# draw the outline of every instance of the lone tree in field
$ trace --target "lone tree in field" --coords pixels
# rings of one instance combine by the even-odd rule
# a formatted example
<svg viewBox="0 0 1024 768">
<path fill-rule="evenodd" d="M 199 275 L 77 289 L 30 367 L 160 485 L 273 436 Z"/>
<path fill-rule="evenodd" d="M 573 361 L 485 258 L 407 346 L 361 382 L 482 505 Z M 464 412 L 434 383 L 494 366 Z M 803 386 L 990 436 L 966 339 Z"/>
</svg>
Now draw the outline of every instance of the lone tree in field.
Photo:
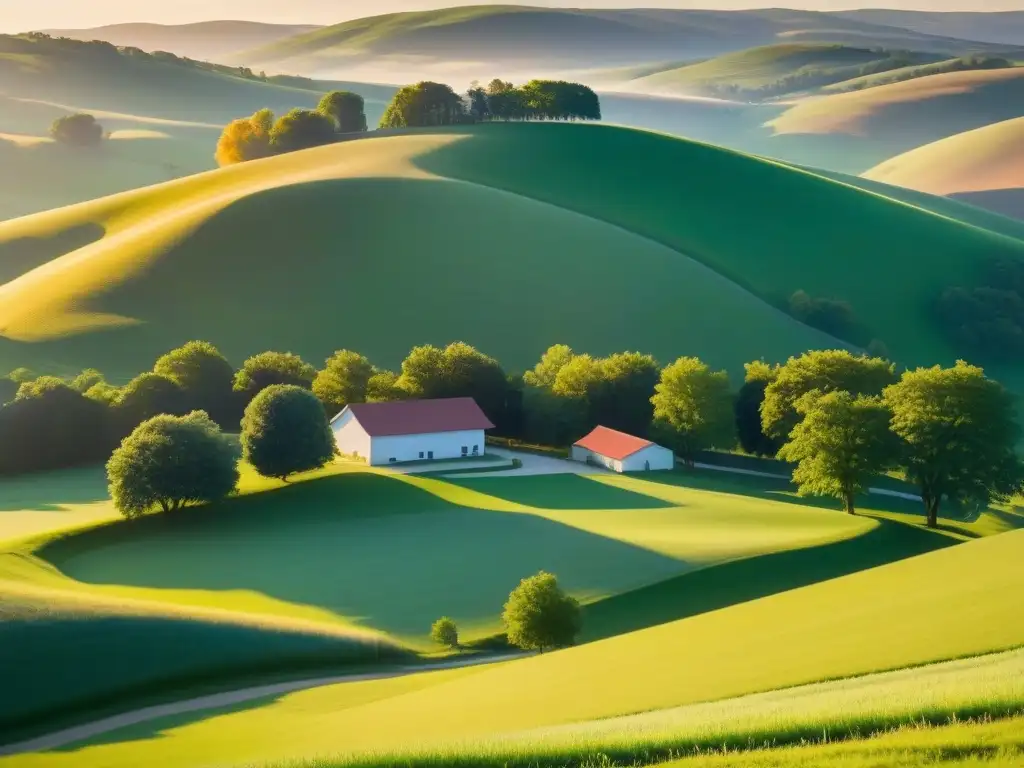
<svg viewBox="0 0 1024 768">
<path fill-rule="evenodd" d="M 323 370 L 317 373 L 312 385 L 312 391 L 319 398 L 328 414 L 332 416 L 338 413 L 348 404 L 364 402 L 367 398 L 369 382 L 375 373 L 374 367 L 365 356 L 349 350 L 339 350 L 326 360 Z"/>
<path fill-rule="evenodd" d="M 107 470 L 110 492 L 116 508 L 127 518 L 139 517 L 157 507 L 165 513 L 178 510 L 187 505 L 223 499 L 235 490 L 239 477 L 235 452 L 231 444 L 221 433 L 219 427 L 203 412 L 197 411 L 181 417 L 161 415 L 142 423 L 116 449 L 107 464 Z"/>
<path fill-rule="evenodd" d="M 248 358 L 234 376 L 233 391 L 241 393 L 247 402 L 264 389 L 273 385 L 292 385 L 311 390 L 317 372 L 313 366 L 303 361 L 301 357 L 290 352 L 286 353 L 268 351 Z"/>
<path fill-rule="evenodd" d="M 731 447 L 735 441 L 735 425 L 732 396 L 727 373 L 723 371 L 714 372 L 704 363 L 695 357 L 682 357 L 664 369 L 651 401 L 654 406 L 654 418 L 653 433 L 692 466 L 700 451 L 713 447 Z"/>
<path fill-rule="evenodd" d="M 283 153 L 307 149 L 332 143 L 336 140 L 335 122 L 333 118 L 318 111 L 299 109 L 294 109 L 277 120 L 270 133 L 271 147 L 274 153 Z"/>
<path fill-rule="evenodd" d="M 834 391 L 846 391 L 852 394 L 877 395 L 887 386 L 896 381 L 894 364 L 882 359 L 855 355 L 846 350 L 811 351 L 799 357 L 791 358 L 780 368 L 776 377 L 767 385 L 761 410 L 763 431 L 767 436 L 785 439 L 799 420 L 795 405 L 802 396 L 816 389 L 824 394 Z"/>
<path fill-rule="evenodd" d="M 273 154 L 270 135 L 274 122 L 274 113 L 268 109 L 261 109 L 249 117 L 235 120 L 227 125 L 219 138 L 215 155 L 218 165 L 223 166 L 264 158 Z"/>
<path fill-rule="evenodd" d="M 779 451 L 779 458 L 798 463 L 792 477 L 800 495 L 833 496 L 841 500 L 847 513 L 855 514 L 855 496 L 867 490 L 871 477 L 896 463 L 899 453 L 898 439 L 889 429 L 890 413 L 879 397 L 855 396 L 842 390 L 823 395 L 816 391 L 806 394 L 795 406 L 802 419 L 793 430 L 789 441 Z"/>
<path fill-rule="evenodd" d="M 244 458 L 262 475 L 286 480 L 291 474 L 321 468 L 336 456 L 336 444 L 322 405 L 312 393 L 302 387 L 283 385 L 272 385 L 259 393 L 247 406 L 242 421 L 241 440 Z"/>
<path fill-rule="evenodd" d="M 365 112 L 365 102 L 362 96 L 348 91 L 332 91 L 324 96 L 319 103 L 317 110 L 333 119 L 336 124 L 336 132 L 343 133 L 365 132 L 367 128 L 367 122 Z"/>
<path fill-rule="evenodd" d="M 959 361 L 953 368 L 931 367 L 905 372 L 898 383 L 885 388 L 883 400 L 892 413 L 892 430 L 903 440 L 904 464 L 907 478 L 919 487 L 929 527 L 936 527 L 943 497 L 963 503 L 982 505 L 1009 497 L 1020 489 L 1024 472 L 1015 448 L 1020 436 L 1012 397 L 999 383 L 987 378 L 981 368 Z"/>
<path fill-rule="evenodd" d="M 509 643 L 523 649 L 543 651 L 572 645 L 581 629 L 582 623 L 580 607 L 576 600 L 561 590 L 554 575 L 542 571 L 534 576 L 522 580 L 512 592 L 504 608 L 503 619 Z"/>
<path fill-rule="evenodd" d="M 238 417 L 233 390 L 234 370 L 225 357 L 208 341 L 191 341 L 186 344 L 160 357 L 154 365 L 154 372 L 171 379 L 183 390 L 188 408 L 192 410 L 203 410 L 218 423 L 226 427 L 236 421 Z"/>
<path fill-rule="evenodd" d="M 91 114 L 79 113 L 59 118 L 52 123 L 50 131 L 51 136 L 57 143 L 80 147 L 94 147 L 102 144 L 104 132 L 102 127 Z"/>
<path fill-rule="evenodd" d="M 431 637 L 434 642 L 449 648 L 457 648 L 459 644 L 457 625 L 451 618 L 446 616 L 440 618 L 432 625 L 431 632 Z"/>
</svg>

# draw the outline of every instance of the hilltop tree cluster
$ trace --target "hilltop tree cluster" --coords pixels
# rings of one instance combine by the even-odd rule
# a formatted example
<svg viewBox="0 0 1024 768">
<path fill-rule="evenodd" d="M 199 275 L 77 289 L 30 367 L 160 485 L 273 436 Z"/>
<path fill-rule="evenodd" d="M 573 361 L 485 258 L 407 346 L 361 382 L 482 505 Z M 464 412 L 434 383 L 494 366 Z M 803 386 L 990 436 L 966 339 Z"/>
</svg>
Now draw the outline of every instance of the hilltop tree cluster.
<svg viewBox="0 0 1024 768">
<path fill-rule="evenodd" d="M 518 88 L 511 83 L 495 78 L 486 88 L 475 83 L 463 97 L 448 85 L 425 81 L 403 87 L 396 94 L 381 120 L 380 128 L 428 127 L 497 120 L 601 120 L 600 102 L 596 93 L 585 85 L 563 81 L 533 80 Z"/>
<path fill-rule="evenodd" d="M 1024 359 L 1024 263 L 1014 257 L 990 259 L 981 266 L 976 284 L 969 287 L 951 287 L 940 295 L 934 305 L 934 314 L 941 329 L 958 353 L 993 362 L 1010 362 Z"/>
<path fill-rule="evenodd" d="M 332 143 L 342 138 L 345 134 L 366 132 L 365 100 L 357 94 L 345 91 L 333 91 L 323 96 L 316 110 L 296 108 L 277 118 L 271 109 L 262 109 L 248 117 L 234 120 L 225 127 L 218 142 L 215 157 L 219 165 L 224 166 Z"/>
<path fill-rule="evenodd" d="M 738 443 L 747 453 L 778 457 L 795 465 L 793 479 L 802 493 L 836 496 L 851 513 L 857 497 L 877 473 L 897 469 L 920 488 L 930 525 L 936 525 L 942 501 L 979 505 L 1015 492 L 1024 477 L 1015 449 L 1019 433 L 1012 397 L 979 368 L 965 364 L 907 371 L 898 377 L 893 364 L 881 358 L 838 350 L 810 352 L 778 366 L 756 361 L 746 365 L 746 380 L 736 394 L 726 374 L 693 357 L 683 357 L 663 367 L 650 355 L 627 351 L 600 358 L 554 344 L 524 375 L 508 374 L 497 360 L 462 342 L 414 347 L 396 372 L 378 368 L 354 350 L 338 350 L 318 370 L 293 353 L 270 351 L 249 357 L 237 371 L 212 344 L 195 340 L 160 357 L 153 369 L 122 386 L 113 386 L 95 369 L 64 379 L 19 369 L 0 381 L 0 474 L 10 474 L 97 461 L 155 417 L 185 418 L 235 431 L 241 421 L 242 454 L 261 474 L 282 479 L 330 462 L 335 450 L 326 420 L 351 403 L 423 398 L 473 397 L 496 426 L 495 435 L 538 445 L 567 446 L 598 424 L 660 441 L 691 465 L 709 449 L 732 450 Z"/>
</svg>

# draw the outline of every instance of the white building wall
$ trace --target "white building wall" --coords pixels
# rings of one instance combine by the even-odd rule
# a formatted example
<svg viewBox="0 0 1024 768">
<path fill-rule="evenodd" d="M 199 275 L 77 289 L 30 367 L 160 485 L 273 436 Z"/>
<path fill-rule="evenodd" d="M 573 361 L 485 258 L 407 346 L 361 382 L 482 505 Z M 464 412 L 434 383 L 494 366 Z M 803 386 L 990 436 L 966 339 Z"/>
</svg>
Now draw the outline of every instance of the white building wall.
<svg viewBox="0 0 1024 768">
<path fill-rule="evenodd" d="M 368 460 L 371 453 L 371 439 L 350 411 L 341 414 L 331 425 L 335 440 L 340 453 L 347 456 L 357 454 L 360 459 Z"/>
<path fill-rule="evenodd" d="M 405 462 L 431 459 L 431 451 L 433 460 L 459 458 L 463 456 L 462 447 L 467 447 L 467 456 L 482 456 L 485 452 L 484 430 L 474 430 L 408 435 L 385 436 L 372 438 L 370 453 L 372 465 L 388 465 L 393 458 L 396 462 Z M 474 455 L 474 446 L 478 451 Z"/>
<path fill-rule="evenodd" d="M 651 471 L 674 469 L 674 456 L 671 450 L 658 445 L 651 445 L 627 457 L 622 463 L 622 471 L 629 472 L 651 470 Z"/>
<path fill-rule="evenodd" d="M 601 466 L 616 472 L 622 472 L 622 462 L 592 451 L 588 449 L 578 446 L 573 446 L 571 450 L 571 458 L 576 461 L 583 462 L 587 462 Z"/>
</svg>

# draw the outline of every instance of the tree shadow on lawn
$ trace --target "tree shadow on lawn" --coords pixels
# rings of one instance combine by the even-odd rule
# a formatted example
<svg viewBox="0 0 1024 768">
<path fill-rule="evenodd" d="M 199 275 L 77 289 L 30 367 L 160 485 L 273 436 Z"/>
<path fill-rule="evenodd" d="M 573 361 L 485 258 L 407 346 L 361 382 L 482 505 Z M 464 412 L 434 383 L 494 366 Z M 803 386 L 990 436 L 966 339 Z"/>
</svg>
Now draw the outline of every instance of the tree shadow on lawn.
<svg viewBox="0 0 1024 768">
<path fill-rule="evenodd" d="M 956 544 L 956 540 L 942 534 L 888 520 L 878 520 L 878 526 L 863 535 L 837 542 L 747 558 L 705 568 L 593 603 L 584 607 L 583 641 L 592 641 L 708 612 L 846 575 Z"/>
<path fill-rule="evenodd" d="M 314 606 L 335 615 L 401 637 L 425 637 L 434 619 L 447 614 L 466 627 L 495 625 L 508 595 L 521 579 L 544 569 L 557 574 L 566 588 L 582 597 L 611 594 L 674 576 L 691 566 L 688 562 L 524 512 L 497 512 L 452 504 L 411 483 L 379 474 L 352 473 L 330 476 L 205 507 L 193 508 L 173 517 L 158 516 L 113 524 L 54 542 L 40 553 L 73 579 L 97 584 L 224 593 L 240 589 L 299 606 Z"/>
<path fill-rule="evenodd" d="M 0 479 L 0 512 L 54 512 L 69 511 L 67 507 L 104 501 L 109 499 L 105 469 L 100 465 L 86 467 L 35 473 Z"/>
<path fill-rule="evenodd" d="M 655 497 L 595 481 L 589 476 L 566 473 L 560 474 L 482 478 L 448 479 L 449 483 L 511 502 L 535 508 L 550 510 L 629 510 L 674 508 L 682 505 Z"/>
</svg>

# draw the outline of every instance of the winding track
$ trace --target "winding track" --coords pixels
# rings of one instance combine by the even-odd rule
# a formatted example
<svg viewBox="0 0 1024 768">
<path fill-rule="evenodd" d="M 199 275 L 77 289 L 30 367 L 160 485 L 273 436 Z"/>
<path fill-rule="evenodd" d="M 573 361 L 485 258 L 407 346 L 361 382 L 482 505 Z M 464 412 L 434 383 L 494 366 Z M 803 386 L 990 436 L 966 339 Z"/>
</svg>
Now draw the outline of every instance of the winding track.
<svg viewBox="0 0 1024 768">
<path fill-rule="evenodd" d="M 426 665 L 409 665 L 386 672 L 367 673 L 315 678 L 244 688 L 161 705 L 151 706 L 50 733 L 39 737 L 0 747 L 0 757 L 55 749 L 129 726 L 180 714 L 221 708 L 257 699 L 286 694 L 308 689 L 341 683 L 376 680 L 434 671 L 497 663 L 523 657 L 527 654 L 516 653 L 503 655 L 458 659 Z"/>
</svg>

